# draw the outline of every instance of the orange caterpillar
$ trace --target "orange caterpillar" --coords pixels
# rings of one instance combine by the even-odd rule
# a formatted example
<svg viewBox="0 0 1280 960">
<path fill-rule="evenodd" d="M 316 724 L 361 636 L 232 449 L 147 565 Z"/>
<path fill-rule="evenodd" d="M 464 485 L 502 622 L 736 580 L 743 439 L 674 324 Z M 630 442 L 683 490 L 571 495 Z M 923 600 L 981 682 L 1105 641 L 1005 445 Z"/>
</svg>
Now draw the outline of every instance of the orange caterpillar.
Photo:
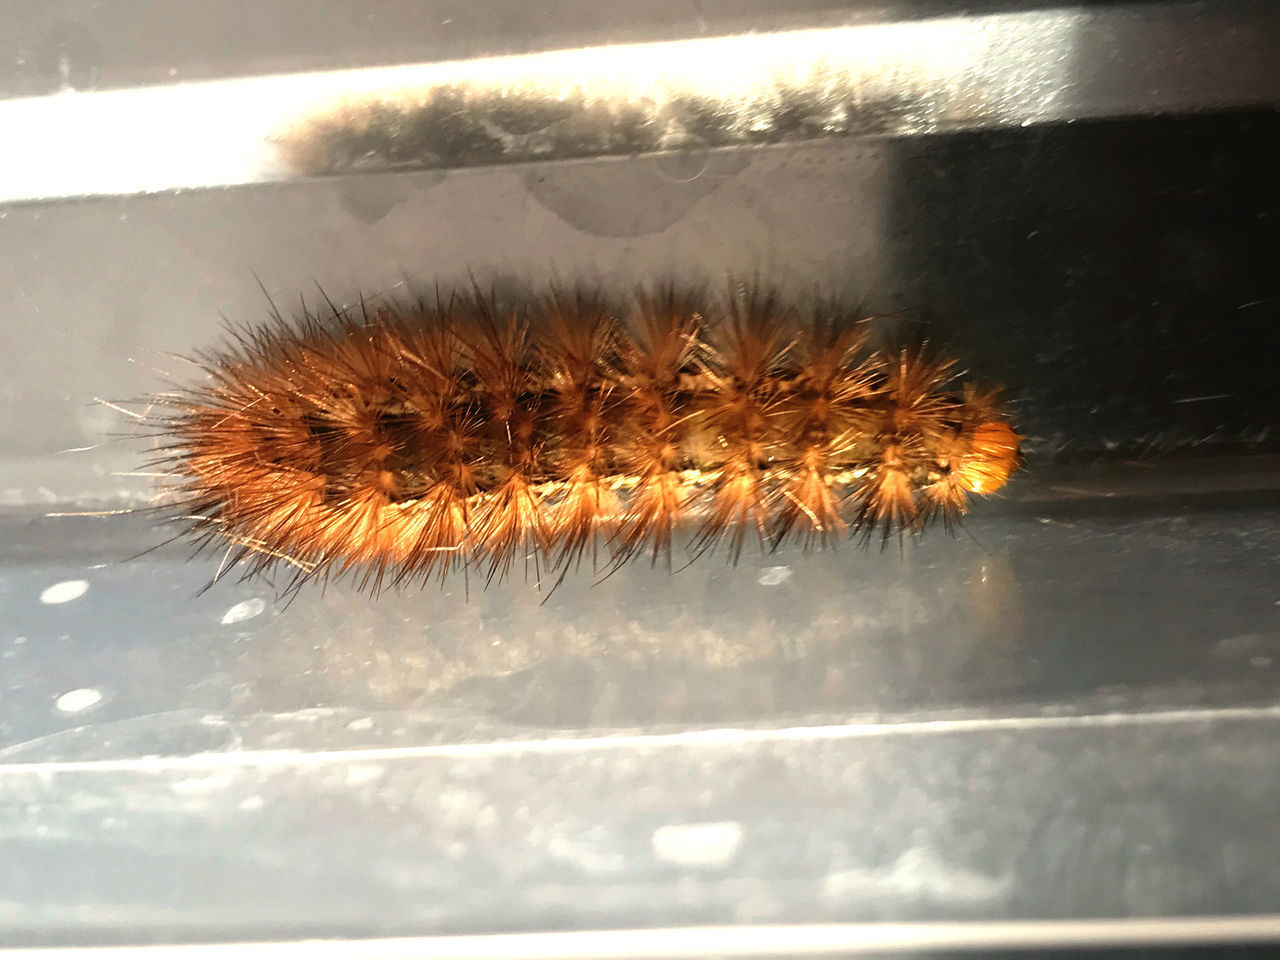
<svg viewBox="0 0 1280 960">
<path fill-rule="evenodd" d="M 488 582 L 518 563 L 563 574 L 589 553 L 594 566 L 612 569 L 639 554 L 668 560 L 684 528 L 695 556 L 723 539 L 735 561 L 748 537 L 773 546 L 791 537 L 820 547 L 846 531 L 901 537 L 939 516 L 950 526 L 965 513 L 969 497 L 1002 487 L 1018 463 L 1019 438 L 1004 419 L 995 394 L 969 384 L 950 392 L 956 363 L 911 347 L 873 354 L 865 344 L 866 324 L 820 308 L 804 317 L 759 286 L 733 290 L 717 303 L 669 288 L 639 292 L 621 307 L 584 288 L 556 289 L 527 301 L 506 303 L 475 290 L 431 303 L 388 304 L 272 322 L 238 334 L 232 348 L 198 357 L 208 381 L 155 399 L 170 411 L 155 422 L 166 439 L 158 459 L 175 483 L 179 511 L 200 546 L 226 545 L 227 561 L 247 560 L 249 576 L 283 563 L 296 570 L 295 587 L 311 577 L 352 574 L 361 588 L 413 583 L 479 567 Z"/>
</svg>

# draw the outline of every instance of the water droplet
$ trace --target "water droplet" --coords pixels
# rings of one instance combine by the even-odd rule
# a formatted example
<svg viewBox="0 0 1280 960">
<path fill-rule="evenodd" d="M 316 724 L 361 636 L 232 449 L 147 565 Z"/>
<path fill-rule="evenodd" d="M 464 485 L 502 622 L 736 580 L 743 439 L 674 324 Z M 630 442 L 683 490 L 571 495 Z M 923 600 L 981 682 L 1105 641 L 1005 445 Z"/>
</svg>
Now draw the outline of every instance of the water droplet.
<svg viewBox="0 0 1280 960">
<path fill-rule="evenodd" d="M 253 598 L 233 605 L 223 615 L 220 622 L 225 625 L 241 622 L 259 616 L 265 609 L 265 601 L 260 598 Z"/>
<path fill-rule="evenodd" d="M 90 587 L 88 581 L 82 580 L 69 580 L 53 584 L 41 592 L 40 599 L 43 604 L 61 604 L 77 599 L 86 593 Z"/>
<path fill-rule="evenodd" d="M 56 699 L 55 706 L 59 711 L 66 713 L 78 713 L 97 705 L 102 699 L 102 693 L 96 688 L 79 688 L 67 692 Z"/>
</svg>

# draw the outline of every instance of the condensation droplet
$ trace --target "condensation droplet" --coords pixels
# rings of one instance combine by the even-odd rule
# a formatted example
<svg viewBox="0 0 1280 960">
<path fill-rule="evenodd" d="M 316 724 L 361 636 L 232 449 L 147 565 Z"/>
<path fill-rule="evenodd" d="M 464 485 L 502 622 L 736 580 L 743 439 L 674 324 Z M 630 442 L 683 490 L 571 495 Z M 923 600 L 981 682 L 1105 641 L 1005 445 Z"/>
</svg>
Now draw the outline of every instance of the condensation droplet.
<svg viewBox="0 0 1280 960">
<path fill-rule="evenodd" d="M 65 603 L 77 599 L 86 593 L 90 587 L 87 580 L 69 580 L 53 584 L 42 591 L 39 597 L 42 603 L 51 605 Z"/>
<path fill-rule="evenodd" d="M 265 609 L 265 601 L 260 598 L 253 598 L 233 605 L 223 615 L 220 622 L 224 625 L 232 624 L 251 619 L 261 614 Z"/>
<path fill-rule="evenodd" d="M 66 713 L 78 713 L 97 705 L 102 699 L 102 694 L 97 688 L 80 688 L 66 692 L 58 697 L 54 706 L 60 711 Z"/>
<path fill-rule="evenodd" d="M 743 839 L 743 830 L 740 823 L 733 821 L 665 825 L 655 830 L 651 838 L 651 846 L 654 855 L 658 860 L 687 867 L 723 867 L 729 863 L 740 847 Z"/>
<path fill-rule="evenodd" d="M 757 581 L 761 586 L 774 586 L 782 584 L 790 578 L 792 574 L 792 569 L 788 566 L 772 566 L 762 570 L 758 576 Z"/>
</svg>

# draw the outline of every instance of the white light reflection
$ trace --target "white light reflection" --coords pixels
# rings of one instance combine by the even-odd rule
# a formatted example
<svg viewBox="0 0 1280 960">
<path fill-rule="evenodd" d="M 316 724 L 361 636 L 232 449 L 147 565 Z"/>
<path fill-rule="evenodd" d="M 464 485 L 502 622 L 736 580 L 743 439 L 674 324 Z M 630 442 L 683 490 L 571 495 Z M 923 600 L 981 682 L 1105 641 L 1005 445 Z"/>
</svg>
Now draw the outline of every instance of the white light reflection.
<svg viewBox="0 0 1280 960">
<path fill-rule="evenodd" d="M 557 96 L 573 91 L 590 99 L 660 102 L 675 95 L 705 97 L 744 111 L 735 121 L 750 128 L 752 106 L 775 89 L 810 86 L 821 97 L 825 85 L 837 85 L 846 103 L 904 97 L 914 105 L 889 133 L 901 135 L 972 125 L 1010 124 L 1056 118 L 1073 63 L 1072 48 L 1085 13 L 1054 10 L 652 43 L 630 44 L 441 63 L 261 77 L 106 91 L 67 91 L 50 96 L 0 101 L 0 124 L 9 146 L 0 162 L 0 202 L 105 194 L 127 194 L 274 181 L 294 176 L 270 143 L 272 136 L 328 103 L 362 97 L 391 100 L 446 83 L 478 91 Z"/>
</svg>

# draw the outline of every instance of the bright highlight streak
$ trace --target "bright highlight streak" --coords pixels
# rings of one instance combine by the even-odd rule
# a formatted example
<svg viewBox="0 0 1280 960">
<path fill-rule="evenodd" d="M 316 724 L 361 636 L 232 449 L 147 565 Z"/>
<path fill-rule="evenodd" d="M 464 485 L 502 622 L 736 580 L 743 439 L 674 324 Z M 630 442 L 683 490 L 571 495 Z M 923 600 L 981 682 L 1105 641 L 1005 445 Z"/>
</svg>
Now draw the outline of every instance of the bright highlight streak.
<svg viewBox="0 0 1280 960">
<path fill-rule="evenodd" d="M 307 116 L 353 102 L 403 102 L 445 85 L 478 96 L 575 98 L 581 102 L 638 103 L 658 107 L 676 97 L 707 99 L 732 113 L 733 129 L 751 130 L 754 112 L 782 90 L 804 90 L 818 99 L 838 92 L 840 105 L 904 101 L 911 106 L 884 133 L 905 135 L 970 125 L 1014 124 L 1056 119 L 1063 111 L 1056 96 L 1070 81 L 1074 37 L 1087 13 L 1054 10 L 652 43 L 641 43 L 452 62 L 262 77 L 107 91 L 66 91 L 55 95 L 0 102 L 0 125 L 10 146 L 0 164 L 0 202 L 92 195 L 129 194 L 267 182 L 296 176 L 277 151 L 279 137 Z M 535 158 L 511 155 L 501 162 Z"/>
</svg>

